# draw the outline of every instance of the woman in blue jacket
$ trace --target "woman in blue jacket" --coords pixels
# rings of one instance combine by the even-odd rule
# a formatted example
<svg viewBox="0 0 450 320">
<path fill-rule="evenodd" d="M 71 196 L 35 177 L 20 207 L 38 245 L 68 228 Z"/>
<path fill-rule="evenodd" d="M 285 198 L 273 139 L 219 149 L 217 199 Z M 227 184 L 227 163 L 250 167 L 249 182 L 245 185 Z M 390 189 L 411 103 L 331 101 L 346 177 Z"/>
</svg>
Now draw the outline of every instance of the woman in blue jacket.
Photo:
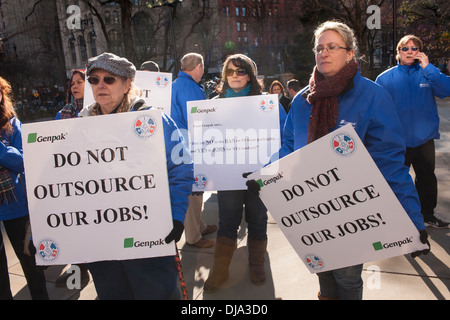
<svg viewBox="0 0 450 320">
<path fill-rule="evenodd" d="M 386 91 L 371 81 L 361 76 L 355 57 L 357 46 L 353 31 L 345 24 L 329 20 L 315 30 L 315 51 L 316 64 L 308 86 L 299 93 L 294 99 L 286 122 L 282 144 L 279 154 L 280 158 L 346 124 L 352 124 L 373 159 L 420 233 L 422 242 L 427 243 L 427 236 L 422 216 L 420 212 L 420 203 L 407 167 L 403 165 L 405 147 L 402 128 L 394 109 L 392 100 Z M 319 298 L 362 299 L 362 264 L 318 274 L 320 289 Z"/>
<path fill-rule="evenodd" d="M 178 275 L 174 256 L 115 261 L 101 261 L 87 264 L 92 275 L 98 296 L 101 299 L 166 299 L 179 298 L 177 283 Z M 88 61 L 86 74 L 92 87 L 95 102 L 82 110 L 78 116 L 82 117 L 127 112 L 146 108 L 144 101 L 137 96 L 139 91 L 134 85 L 134 79 L 136 70 L 133 64 L 126 59 L 110 53 L 105 53 L 93 58 Z M 165 143 L 166 157 L 172 216 L 174 227 L 165 239 L 165 243 L 178 242 L 184 230 L 183 222 L 188 204 L 188 196 L 192 190 L 192 186 L 194 182 L 192 161 L 185 156 L 190 152 L 184 150 L 182 159 L 181 148 L 188 149 L 182 139 L 175 122 L 164 114 L 162 119 Z"/>
<path fill-rule="evenodd" d="M 395 109 L 403 126 L 406 143 L 405 165 L 414 167 L 415 175 L 415 184 L 421 204 L 421 209 L 426 225 L 438 228 L 447 228 L 450 224 L 435 217 L 434 210 L 437 204 L 438 186 L 435 172 L 435 148 L 434 139 L 439 139 L 439 118 L 435 96 L 442 98 L 450 96 L 450 77 L 441 73 L 439 69 L 431 64 L 423 51 L 422 41 L 414 35 L 407 35 L 400 40 L 397 46 L 397 55 L 398 65 L 384 72 L 377 77 L 376 82 L 386 89 L 394 101 Z"/>
<path fill-rule="evenodd" d="M 21 131 L 21 123 L 16 117 L 12 102 L 10 98 L 11 88 L 10 84 L 0 76 L 0 124 L 1 132 L 0 155 L 0 219 L 3 223 L 4 227 L 15 253 L 19 260 L 26 278 L 32 299 L 47 300 L 48 296 L 46 288 L 46 282 L 43 270 L 38 268 L 35 261 L 34 254 L 36 251 L 30 239 L 30 235 L 27 231 L 29 227 L 29 214 L 25 190 L 23 154 Z M 0 232 L 0 300 L 13 299 L 10 288 L 7 260 L 2 236 Z"/>
<path fill-rule="evenodd" d="M 247 243 L 249 255 L 249 268 L 251 281 L 255 284 L 261 284 L 265 282 L 264 258 L 267 246 L 267 210 L 260 198 L 247 190 L 229 190 L 225 191 L 218 191 L 219 223 L 212 270 L 204 286 L 204 290 L 212 292 L 219 288 L 229 277 L 229 266 L 236 246 L 237 234 L 242 218 L 242 213 L 245 205 L 245 219 L 248 224 L 248 237 Z M 257 76 L 256 65 L 250 58 L 242 54 L 235 54 L 227 58 L 223 65 L 221 86 L 219 98 L 238 97 L 257 95 L 261 95 L 261 88 L 256 77 Z M 280 128 L 283 128 L 286 116 L 283 106 L 279 105 L 279 112 Z"/>
</svg>

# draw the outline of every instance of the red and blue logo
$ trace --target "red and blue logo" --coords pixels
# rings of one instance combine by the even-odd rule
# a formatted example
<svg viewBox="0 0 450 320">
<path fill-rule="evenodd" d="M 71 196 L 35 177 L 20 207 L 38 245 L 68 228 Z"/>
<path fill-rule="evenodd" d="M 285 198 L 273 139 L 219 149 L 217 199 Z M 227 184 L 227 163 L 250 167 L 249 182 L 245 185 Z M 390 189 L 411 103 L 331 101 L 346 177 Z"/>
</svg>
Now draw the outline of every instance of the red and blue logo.
<svg viewBox="0 0 450 320">
<path fill-rule="evenodd" d="M 50 262 L 56 260 L 59 255 L 60 250 L 58 245 L 54 240 L 50 239 L 44 239 L 39 242 L 39 243 L 37 247 L 37 252 L 40 257 L 43 261 Z"/>
<path fill-rule="evenodd" d="M 331 145 L 333 150 L 338 154 L 344 156 L 348 156 L 352 154 L 355 150 L 356 149 L 356 145 L 355 141 L 352 137 L 352 136 L 346 133 L 341 133 L 334 135 L 331 140 Z"/>
<path fill-rule="evenodd" d="M 275 106 L 275 102 L 274 99 L 268 98 L 266 98 L 262 100 L 260 104 L 261 109 L 265 112 L 269 112 L 273 110 Z"/>
<path fill-rule="evenodd" d="M 204 189 L 206 187 L 207 183 L 207 179 L 204 175 L 200 174 L 196 176 L 195 177 L 194 185 L 198 188 L 201 189 Z"/>
<path fill-rule="evenodd" d="M 145 139 L 148 138 L 153 135 L 156 129 L 156 123 L 154 119 L 149 115 L 140 115 L 134 122 L 133 129 L 136 135 L 141 138 Z"/>
<path fill-rule="evenodd" d="M 164 88 L 168 86 L 169 82 L 169 80 L 167 76 L 163 75 L 158 75 L 156 79 L 156 83 L 158 86 L 159 87 Z"/>
</svg>

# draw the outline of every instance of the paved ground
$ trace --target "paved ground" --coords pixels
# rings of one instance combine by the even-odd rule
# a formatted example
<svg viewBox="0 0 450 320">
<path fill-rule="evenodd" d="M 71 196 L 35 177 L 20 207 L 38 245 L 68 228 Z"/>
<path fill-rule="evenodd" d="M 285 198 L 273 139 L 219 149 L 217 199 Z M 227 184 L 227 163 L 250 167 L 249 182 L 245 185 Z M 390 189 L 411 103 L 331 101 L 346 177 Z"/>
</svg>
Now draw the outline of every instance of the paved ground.
<svg viewBox="0 0 450 320">
<path fill-rule="evenodd" d="M 189 299 L 196 300 L 315 300 L 319 289 L 317 277 L 309 272 L 300 260 L 274 221 L 270 218 L 268 228 L 269 245 L 266 260 L 267 282 L 261 286 L 251 284 L 248 273 L 245 223 L 243 223 L 239 236 L 239 243 L 231 264 L 231 275 L 225 287 L 213 294 L 208 294 L 203 291 L 203 286 L 212 266 L 214 249 L 198 249 L 185 244 L 184 237 L 178 244 L 182 261 L 184 276 L 187 284 Z M 365 300 L 450 300 L 450 255 L 450 229 L 439 229 L 427 228 L 432 249 L 430 254 L 413 259 L 408 256 L 401 256 L 380 261 L 365 263 L 363 272 Z M 439 196 L 436 216 L 450 222 L 450 98 L 438 101 L 441 123 L 441 140 L 436 141 L 436 152 L 437 158 L 436 169 L 439 185 Z M 71 290 L 64 288 L 56 288 L 54 283 L 59 274 L 64 271 L 64 266 L 54 266 L 46 269 L 47 286 L 51 300 L 94 300 L 97 296 L 92 280 L 81 290 Z M 16 300 L 30 300 L 28 289 L 18 261 L 6 240 L 8 263 L 13 294 Z M 204 218 L 208 223 L 217 223 L 218 218 L 216 193 L 205 193 Z M 210 234 L 207 238 L 214 239 L 216 234 Z"/>
</svg>

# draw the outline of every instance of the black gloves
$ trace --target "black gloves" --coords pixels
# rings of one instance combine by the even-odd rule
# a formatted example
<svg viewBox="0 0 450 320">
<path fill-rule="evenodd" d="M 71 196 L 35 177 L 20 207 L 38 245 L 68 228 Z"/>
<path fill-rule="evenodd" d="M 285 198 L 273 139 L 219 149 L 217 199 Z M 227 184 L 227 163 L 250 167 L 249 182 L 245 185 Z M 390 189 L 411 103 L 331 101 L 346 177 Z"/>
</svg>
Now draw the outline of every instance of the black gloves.
<svg viewBox="0 0 450 320">
<path fill-rule="evenodd" d="M 257 196 L 259 196 L 259 192 L 261 188 L 259 184 L 254 180 L 252 179 L 253 180 L 248 180 L 246 183 L 247 186 L 249 191 L 253 194 Z M 247 178 L 252 172 L 246 172 L 248 173 L 243 173 L 243 178 Z"/>
<path fill-rule="evenodd" d="M 428 238 L 428 234 L 427 234 L 426 230 L 419 230 L 420 238 L 420 240 L 423 244 L 427 244 L 429 248 L 428 249 L 416 251 L 411 253 L 411 257 L 414 258 L 422 254 L 425 255 L 427 255 L 430 251 L 430 244 L 427 238 Z"/>
<path fill-rule="evenodd" d="M 179 221 L 174 219 L 173 222 L 174 227 L 173 228 L 169 234 L 165 239 L 165 241 L 167 244 L 175 240 L 175 242 L 178 242 L 180 239 L 184 230 L 184 224 Z"/>
</svg>

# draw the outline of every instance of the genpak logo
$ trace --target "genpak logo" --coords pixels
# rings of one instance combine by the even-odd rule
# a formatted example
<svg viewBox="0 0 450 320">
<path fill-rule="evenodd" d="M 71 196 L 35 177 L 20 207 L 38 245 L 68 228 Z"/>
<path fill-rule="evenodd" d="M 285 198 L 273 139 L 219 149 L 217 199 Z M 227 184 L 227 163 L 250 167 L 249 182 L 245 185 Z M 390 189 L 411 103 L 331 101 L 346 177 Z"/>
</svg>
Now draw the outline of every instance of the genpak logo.
<svg viewBox="0 0 450 320">
<path fill-rule="evenodd" d="M 36 133 L 29 133 L 27 139 L 27 143 L 36 143 L 49 142 L 54 143 L 52 142 L 58 141 L 65 140 L 67 135 L 67 133 L 62 133 L 58 135 L 46 136 L 40 136 Z"/>
<path fill-rule="evenodd" d="M 206 108 L 192 107 L 191 109 L 191 113 L 204 113 L 208 114 L 210 112 L 216 112 L 216 110 L 213 106 L 213 108 Z"/>
<path fill-rule="evenodd" d="M 147 247 L 151 248 L 154 246 L 164 245 L 165 243 L 166 242 L 162 239 L 146 241 L 142 241 L 136 240 L 135 242 L 134 238 L 125 238 L 124 241 L 124 248 L 134 248 L 132 247 L 138 248 Z"/>
<path fill-rule="evenodd" d="M 271 184 L 271 183 L 275 183 L 279 180 L 284 178 L 283 176 L 283 172 L 279 172 L 277 175 L 265 180 L 260 179 L 256 181 L 262 189 L 263 185 L 264 186 Z"/>
</svg>

